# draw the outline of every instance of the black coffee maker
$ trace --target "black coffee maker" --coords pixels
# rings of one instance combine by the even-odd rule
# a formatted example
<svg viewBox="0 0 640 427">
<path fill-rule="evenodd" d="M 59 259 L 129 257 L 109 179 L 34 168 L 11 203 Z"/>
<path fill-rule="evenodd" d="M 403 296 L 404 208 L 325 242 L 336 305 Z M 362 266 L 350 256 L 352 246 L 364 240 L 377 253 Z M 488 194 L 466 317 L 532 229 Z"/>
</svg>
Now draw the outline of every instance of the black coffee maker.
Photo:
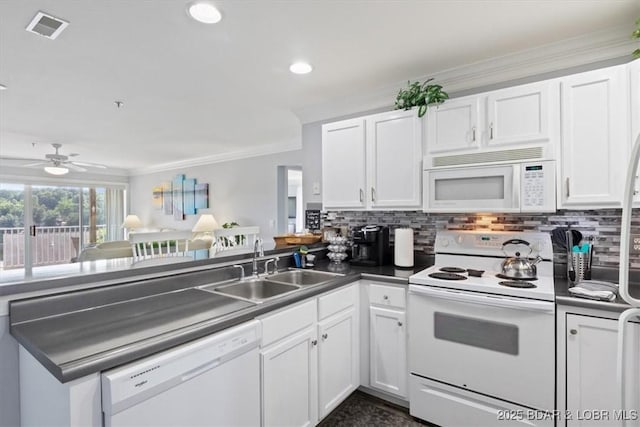
<svg viewBox="0 0 640 427">
<path fill-rule="evenodd" d="M 386 264 L 390 262 L 389 230 L 387 227 L 372 225 L 368 225 L 353 231 L 353 237 L 352 258 L 349 262 L 354 265 L 369 266 L 377 266 Z"/>
</svg>

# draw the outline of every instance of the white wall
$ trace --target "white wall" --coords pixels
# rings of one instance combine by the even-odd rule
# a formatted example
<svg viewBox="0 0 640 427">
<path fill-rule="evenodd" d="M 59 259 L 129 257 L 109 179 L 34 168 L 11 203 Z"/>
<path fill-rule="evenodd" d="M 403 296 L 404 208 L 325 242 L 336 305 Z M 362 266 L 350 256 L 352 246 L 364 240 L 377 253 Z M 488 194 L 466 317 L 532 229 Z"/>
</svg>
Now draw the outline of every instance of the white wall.
<svg viewBox="0 0 640 427">
<path fill-rule="evenodd" d="M 209 183 L 209 209 L 199 211 L 199 213 L 212 213 L 219 224 L 234 221 L 243 226 L 259 225 L 266 247 L 273 243 L 272 237 L 276 234 L 277 202 L 277 166 L 301 166 L 302 150 L 292 151 L 244 159 L 216 163 L 208 165 L 130 177 L 130 208 L 128 213 L 133 213 L 139 216 L 145 227 L 184 229 L 192 229 L 199 215 L 187 215 L 185 221 L 177 221 L 152 207 L 152 188 L 164 181 L 169 181 L 177 174 L 184 174 L 187 179 L 195 178 L 197 183 Z"/>
</svg>

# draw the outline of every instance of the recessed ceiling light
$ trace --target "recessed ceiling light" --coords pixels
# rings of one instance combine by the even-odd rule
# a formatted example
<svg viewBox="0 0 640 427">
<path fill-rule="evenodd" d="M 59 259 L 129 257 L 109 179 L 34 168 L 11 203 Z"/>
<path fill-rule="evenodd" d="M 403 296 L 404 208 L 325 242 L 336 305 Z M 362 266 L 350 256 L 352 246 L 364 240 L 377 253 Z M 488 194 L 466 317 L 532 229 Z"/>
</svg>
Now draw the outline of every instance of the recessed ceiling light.
<svg viewBox="0 0 640 427">
<path fill-rule="evenodd" d="M 305 62 L 297 62 L 292 64 L 289 68 L 292 73 L 299 74 L 305 74 L 309 73 L 313 70 L 312 69 L 311 65 Z"/>
<path fill-rule="evenodd" d="M 220 12 L 213 4 L 203 1 L 199 1 L 189 5 L 187 10 L 189 15 L 194 19 L 200 22 L 208 24 L 213 24 L 218 22 L 223 18 Z"/>
<path fill-rule="evenodd" d="M 6 90 L 7 88 L 5 85 L 1 84 L 0 85 L 0 90 Z"/>
</svg>

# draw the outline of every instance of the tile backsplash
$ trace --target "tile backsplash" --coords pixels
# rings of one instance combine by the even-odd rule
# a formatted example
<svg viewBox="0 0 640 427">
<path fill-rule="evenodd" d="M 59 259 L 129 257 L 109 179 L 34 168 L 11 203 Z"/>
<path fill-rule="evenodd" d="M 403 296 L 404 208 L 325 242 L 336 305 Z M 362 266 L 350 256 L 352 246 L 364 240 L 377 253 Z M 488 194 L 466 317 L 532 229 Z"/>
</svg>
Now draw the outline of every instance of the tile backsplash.
<svg viewBox="0 0 640 427">
<path fill-rule="evenodd" d="M 589 236 L 594 236 L 594 253 L 593 260 L 594 266 L 609 267 L 619 267 L 621 209 L 604 209 L 600 210 L 571 211 L 564 210 L 549 214 L 431 214 L 420 211 L 334 211 L 323 213 L 322 220 L 324 226 L 347 226 L 351 228 L 371 224 L 389 226 L 392 243 L 394 237 L 393 228 L 410 227 L 414 229 L 414 250 L 432 254 L 436 231 L 445 229 L 468 230 L 527 231 L 549 232 L 557 227 L 569 227 L 580 231 L 586 240 Z M 554 261 L 566 263 L 566 254 L 558 248 L 554 248 Z M 640 216 L 634 216 L 632 220 L 632 234 L 640 234 Z M 631 268 L 640 268 L 640 255 L 631 252 Z"/>
</svg>

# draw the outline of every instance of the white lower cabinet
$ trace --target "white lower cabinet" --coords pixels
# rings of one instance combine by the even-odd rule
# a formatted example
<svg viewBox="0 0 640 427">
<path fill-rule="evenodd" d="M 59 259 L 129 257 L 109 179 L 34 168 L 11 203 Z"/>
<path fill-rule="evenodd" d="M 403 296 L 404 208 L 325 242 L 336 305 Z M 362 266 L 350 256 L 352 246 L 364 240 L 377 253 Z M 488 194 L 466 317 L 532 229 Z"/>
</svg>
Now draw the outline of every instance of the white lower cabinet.
<svg viewBox="0 0 640 427">
<path fill-rule="evenodd" d="M 358 361 L 358 338 L 356 310 L 353 308 L 321 322 L 318 326 L 319 344 L 318 367 L 319 405 L 320 418 L 324 417 L 334 409 L 359 386 Z"/>
<path fill-rule="evenodd" d="M 315 367 L 317 363 L 317 341 L 315 328 L 310 328 L 270 347 L 261 353 L 262 389 L 262 423 L 266 426 L 313 426 L 317 419 L 317 371 Z"/>
<path fill-rule="evenodd" d="M 617 381 L 618 322 L 617 313 L 575 308 L 570 308 L 558 310 L 558 399 L 559 419 L 558 426 L 623 426 L 622 418 L 626 418 L 628 427 L 640 427 L 640 367 L 637 361 L 640 353 L 640 324 L 636 323 L 629 324 L 626 337 L 627 359 L 625 377 L 629 387 L 627 388 L 631 402 L 624 411 L 621 410 L 620 393 Z"/>
<path fill-rule="evenodd" d="M 356 283 L 261 318 L 263 329 L 263 347 L 261 351 L 262 400 L 262 426 L 305 426 L 314 425 L 336 407 L 359 386 L 359 352 L 358 287 Z"/>
<path fill-rule="evenodd" d="M 407 361 L 406 292 L 404 287 L 378 283 L 371 283 L 369 287 L 369 345 L 369 386 L 402 398 L 407 398 Z"/>
<path fill-rule="evenodd" d="M 402 311 L 371 306 L 370 311 L 370 334 L 371 338 L 370 359 L 370 386 L 406 398 L 407 367 L 406 358 L 406 313 Z"/>
</svg>

